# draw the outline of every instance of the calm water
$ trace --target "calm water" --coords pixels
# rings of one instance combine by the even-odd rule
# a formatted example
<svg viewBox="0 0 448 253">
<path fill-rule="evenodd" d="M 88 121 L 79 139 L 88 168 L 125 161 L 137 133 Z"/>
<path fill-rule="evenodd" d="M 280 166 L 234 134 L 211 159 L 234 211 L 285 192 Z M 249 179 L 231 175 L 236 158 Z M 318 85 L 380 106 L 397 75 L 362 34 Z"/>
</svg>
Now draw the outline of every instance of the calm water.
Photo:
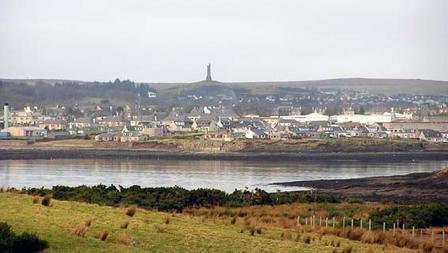
<svg viewBox="0 0 448 253">
<path fill-rule="evenodd" d="M 0 187 L 50 187 L 56 185 L 67 185 L 74 186 L 79 185 L 112 184 L 125 186 L 138 185 L 147 187 L 176 185 L 190 189 L 197 188 L 216 188 L 230 192 L 236 188 L 241 189 L 247 187 L 251 189 L 258 187 L 268 191 L 283 190 L 295 190 L 300 188 L 274 186 L 270 186 L 271 183 L 304 180 L 354 178 L 405 174 L 415 172 L 428 172 L 436 170 L 448 165 L 448 161 L 377 162 L 334 161 L 330 162 L 309 162 L 223 161 L 184 161 L 150 160 L 66 160 L 0 160 Z"/>
</svg>

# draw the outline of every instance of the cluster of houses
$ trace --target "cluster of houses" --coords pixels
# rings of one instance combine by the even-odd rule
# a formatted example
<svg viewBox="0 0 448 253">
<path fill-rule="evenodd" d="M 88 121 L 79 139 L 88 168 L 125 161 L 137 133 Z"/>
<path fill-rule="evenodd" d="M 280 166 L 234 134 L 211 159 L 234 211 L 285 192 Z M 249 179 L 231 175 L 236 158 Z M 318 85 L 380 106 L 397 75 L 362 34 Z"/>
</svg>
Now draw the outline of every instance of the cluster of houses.
<svg viewBox="0 0 448 253">
<path fill-rule="evenodd" d="M 27 107 L 22 111 L 9 114 L 5 113 L 4 127 L 0 133 L 0 137 L 66 138 L 89 135 L 94 137 L 97 142 L 139 142 L 154 138 L 169 137 L 194 133 L 201 138 L 216 140 L 229 141 L 240 139 L 279 139 L 284 140 L 298 138 L 346 138 L 359 137 L 382 138 L 418 139 L 433 142 L 448 142 L 448 122 L 417 122 L 412 119 L 412 115 L 389 112 L 378 114 L 359 115 L 348 109 L 344 114 L 331 116 L 315 113 L 304 115 L 298 114 L 294 115 L 262 117 L 255 115 L 238 115 L 230 108 L 221 106 L 194 107 L 190 112 L 185 113 L 177 107 L 160 119 L 156 112 L 150 115 L 128 115 L 66 118 L 62 117 L 46 116 Z"/>
</svg>

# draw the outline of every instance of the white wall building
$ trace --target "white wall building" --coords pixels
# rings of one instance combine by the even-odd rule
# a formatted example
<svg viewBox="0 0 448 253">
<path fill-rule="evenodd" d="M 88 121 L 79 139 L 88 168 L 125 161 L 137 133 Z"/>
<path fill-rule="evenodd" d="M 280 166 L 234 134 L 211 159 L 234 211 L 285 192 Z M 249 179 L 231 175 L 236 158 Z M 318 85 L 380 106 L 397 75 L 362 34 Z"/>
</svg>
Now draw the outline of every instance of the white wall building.
<svg viewBox="0 0 448 253">
<path fill-rule="evenodd" d="M 330 117 L 330 121 L 334 122 L 335 123 L 343 123 L 352 122 L 364 124 L 370 124 L 379 123 L 392 122 L 395 115 L 391 114 L 374 114 L 370 115 L 350 114 L 343 114 L 341 115 L 335 115 Z"/>
<path fill-rule="evenodd" d="M 329 120 L 329 116 L 317 113 L 310 113 L 312 114 L 302 115 L 294 115 L 284 116 L 280 116 L 281 119 L 291 120 L 295 120 L 299 122 L 304 122 L 327 121 Z"/>
</svg>

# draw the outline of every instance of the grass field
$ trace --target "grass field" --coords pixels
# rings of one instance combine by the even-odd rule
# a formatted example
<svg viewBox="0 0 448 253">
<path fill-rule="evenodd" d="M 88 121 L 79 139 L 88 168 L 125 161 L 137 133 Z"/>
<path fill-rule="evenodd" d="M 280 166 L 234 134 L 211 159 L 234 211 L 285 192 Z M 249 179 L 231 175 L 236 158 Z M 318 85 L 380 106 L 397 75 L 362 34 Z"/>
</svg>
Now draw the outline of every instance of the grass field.
<svg viewBox="0 0 448 253">
<path fill-rule="evenodd" d="M 49 241 L 50 248 L 44 252 L 342 252 L 417 252 L 390 246 L 363 243 L 329 235 L 325 236 L 319 235 L 309 232 L 300 232 L 293 228 L 267 227 L 255 232 L 251 235 L 250 227 L 245 229 L 242 220 L 232 224 L 230 217 L 225 219 L 215 219 L 207 217 L 197 217 L 186 214 L 174 214 L 138 209 L 134 217 L 130 217 L 125 214 L 127 208 L 117 208 L 74 202 L 52 200 L 49 208 L 44 206 L 39 203 L 33 204 L 33 196 L 14 193 L 0 193 L 0 220 L 9 223 L 16 232 L 36 232 L 40 238 Z M 78 228 L 87 228 L 86 236 L 78 236 L 73 232 Z M 103 231 L 108 231 L 108 237 L 103 241 L 98 238 Z M 120 227 L 129 221 L 127 229 Z M 90 227 L 84 226 L 90 220 Z"/>
</svg>

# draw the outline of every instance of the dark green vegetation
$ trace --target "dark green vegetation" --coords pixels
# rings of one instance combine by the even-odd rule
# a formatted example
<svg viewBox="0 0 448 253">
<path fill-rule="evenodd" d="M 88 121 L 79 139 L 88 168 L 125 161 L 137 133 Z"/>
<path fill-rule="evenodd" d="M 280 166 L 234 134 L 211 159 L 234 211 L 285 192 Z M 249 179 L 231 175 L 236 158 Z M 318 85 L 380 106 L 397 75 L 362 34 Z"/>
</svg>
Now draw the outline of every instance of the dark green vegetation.
<svg viewBox="0 0 448 253">
<path fill-rule="evenodd" d="M 236 190 L 230 194 L 214 189 L 203 189 L 189 190 L 179 187 L 142 188 L 139 186 L 132 186 L 128 188 L 113 186 L 98 185 L 93 187 L 85 186 L 72 187 L 64 186 L 56 186 L 51 189 L 36 188 L 24 189 L 23 191 L 30 194 L 38 194 L 42 196 L 52 194 L 53 199 L 77 201 L 112 206 L 125 206 L 136 205 L 142 208 L 169 211 L 173 210 L 180 211 L 188 207 L 212 207 L 216 206 L 237 207 L 256 205 L 269 205 L 286 204 L 298 202 L 306 203 L 315 202 L 335 203 L 337 201 L 333 196 L 316 194 L 311 195 L 306 192 L 288 192 L 268 193 L 259 189 L 255 189 L 255 191 L 246 191 Z"/>
<path fill-rule="evenodd" d="M 4 222 L 0 222 L 0 253 L 32 253 L 39 252 L 47 248 L 48 248 L 48 242 L 42 240 L 35 234 L 25 232 L 19 235 L 17 235 L 11 230 L 11 226 Z"/>
<path fill-rule="evenodd" d="M 155 91 L 151 87 L 145 84 L 135 83 L 128 80 L 121 81 L 117 79 L 113 82 L 90 82 L 59 80 L 0 80 L 0 101 L 9 101 L 14 106 L 22 106 L 15 103 L 40 104 L 51 104 L 58 103 L 73 104 L 81 102 L 100 104 L 107 104 L 112 101 L 118 102 L 133 101 L 137 98 L 137 94 L 146 95 L 148 91 Z"/>
<path fill-rule="evenodd" d="M 425 204 L 427 205 L 405 206 L 397 206 L 385 208 L 385 209 L 376 211 L 370 214 L 373 223 L 378 227 L 382 227 L 384 221 L 385 223 L 390 225 L 399 221 L 401 225 L 402 223 L 409 227 L 415 226 L 417 228 L 424 228 L 434 226 L 444 226 L 448 225 L 448 204 Z"/>
</svg>

